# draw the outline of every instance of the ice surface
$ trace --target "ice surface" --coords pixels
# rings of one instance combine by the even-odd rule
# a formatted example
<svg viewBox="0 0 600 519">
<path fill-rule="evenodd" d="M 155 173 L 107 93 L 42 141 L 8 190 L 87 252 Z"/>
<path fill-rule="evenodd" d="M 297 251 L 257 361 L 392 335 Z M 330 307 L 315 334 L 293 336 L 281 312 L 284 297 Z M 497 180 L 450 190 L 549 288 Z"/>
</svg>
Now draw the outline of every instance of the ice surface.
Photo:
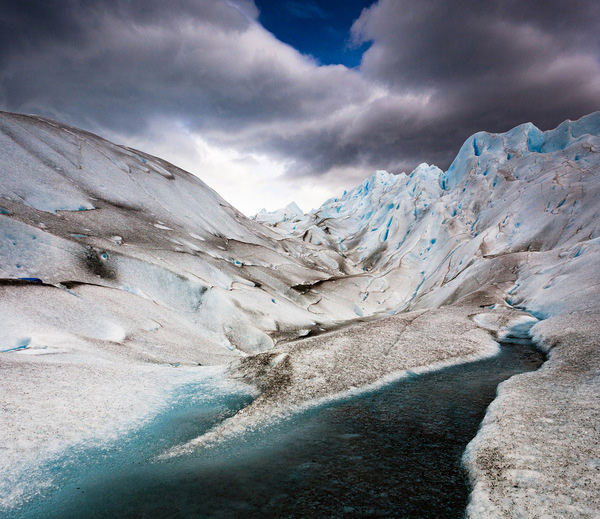
<svg viewBox="0 0 600 519">
<path fill-rule="evenodd" d="M 186 316 L 190 326 L 203 330 L 204 341 L 198 341 L 192 349 L 219 355 L 233 355 L 263 350 L 274 345 L 269 334 L 279 329 L 290 330 L 314 326 L 315 314 L 307 309 L 310 303 L 297 294 L 289 294 L 289 281 L 301 283 L 341 274 L 342 257 L 336 262 L 324 253 L 294 254 L 271 232 L 245 218 L 197 178 L 161 160 L 130 149 L 114 145 L 96 136 L 42 118 L 0 114 L 0 197 L 3 209 L 0 225 L 0 278 L 7 280 L 38 278 L 47 284 L 68 287 L 84 283 L 129 293 Z M 270 300 L 274 295 L 282 301 L 276 311 L 269 309 L 270 319 L 257 319 L 256 298 Z M 319 321 L 330 322 L 331 316 L 322 315 Z M 98 303 L 101 307 L 105 298 L 100 294 Z M 265 327 L 255 327 L 256 322 L 265 322 Z M 296 205 L 289 210 L 302 214 Z M 238 284 L 247 287 L 238 294 Z M 247 334 L 235 331 L 245 327 Z"/>
<path fill-rule="evenodd" d="M 136 407 L 151 402 L 175 375 L 173 368 L 217 364 L 270 348 L 283 337 L 293 337 L 333 321 L 332 317 L 310 311 L 311 300 L 289 289 L 291 284 L 310 283 L 342 273 L 343 257 L 334 262 L 326 251 L 309 250 L 301 254 L 291 245 L 283 244 L 279 235 L 245 218 L 199 179 L 153 156 L 115 145 L 89 133 L 38 117 L 0 113 L 0 332 L 1 376 L 0 478 L 19 460 L 26 461 L 91 434 L 106 434 L 98 425 L 137 415 Z"/>
<path fill-rule="evenodd" d="M 17 459 L 24 463 L 93 434 L 96 427 L 143 413 L 143 401 L 156 402 L 180 370 L 194 370 L 199 365 L 234 363 L 231 372 L 260 386 L 263 394 L 252 406 L 223 425 L 217 436 L 323 399 L 363 388 L 391 377 L 494 353 L 493 339 L 522 340 L 532 334 L 551 354 L 543 370 L 505 382 L 465 460 L 475 485 L 469 517 L 591 517 L 598 509 L 598 426 L 600 414 L 597 334 L 600 304 L 600 112 L 544 132 L 527 123 L 504 134 L 477 133 L 466 141 L 447 172 L 423 163 L 407 175 L 377 171 L 363 183 L 304 215 L 296 204 L 248 220 L 195 177 L 155 157 L 105 141 L 97 136 L 42 118 L 0 113 L 0 348 L 2 419 L 0 472 L 5 475 Z"/>
</svg>

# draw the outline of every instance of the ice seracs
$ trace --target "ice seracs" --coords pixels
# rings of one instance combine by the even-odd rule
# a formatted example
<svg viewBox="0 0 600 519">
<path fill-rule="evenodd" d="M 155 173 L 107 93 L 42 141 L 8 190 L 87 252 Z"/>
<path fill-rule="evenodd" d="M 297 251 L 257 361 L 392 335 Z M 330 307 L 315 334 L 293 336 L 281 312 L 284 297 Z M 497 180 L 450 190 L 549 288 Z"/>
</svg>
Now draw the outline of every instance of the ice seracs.
<svg viewBox="0 0 600 519">
<path fill-rule="evenodd" d="M 553 131 L 542 132 L 530 124 L 522 125 L 504 134 L 479 133 L 468 139 L 447 172 L 422 163 L 410 174 L 391 175 L 379 171 L 361 185 L 293 222 L 270 222 L 273 229 L 313 243 L 322 243 L 338 251 L 363 273 L 346 280 L 363 294 L 364 301 L 355 294 L 352 298 L 364 314 L 418 307 L 424 298 L 428 306 L 437 297 L 442 302 L 447 292 L 446 285 L 462 273 L 484 265 L 487 259 L 504 254 L 532 251 L 558 250 L 561 256 L 577 254 L 594 246 L 599 225 L 595 202 L 598 191 L 598 131 L 600 118 L 597 112 L 576 122 L 566 122 Z M 327 282 L 319 281 L 318 290 L 328 292 Z M 337 290 L 346 282 L 335 279 Z M 385 298 L 378 287 L 383 287 L 387 293 Z"/>
<path fill-rule="evenodd" d="M 252 218 L 257 222 L 265 224 L 271 224 L 275 225 L 280 222 L 296 221 L 302 217 L 304 213 L 295 202 L 292 202 L 283 208 L 273 212 L 268 212 L 264 208 Z"/>
</svg>

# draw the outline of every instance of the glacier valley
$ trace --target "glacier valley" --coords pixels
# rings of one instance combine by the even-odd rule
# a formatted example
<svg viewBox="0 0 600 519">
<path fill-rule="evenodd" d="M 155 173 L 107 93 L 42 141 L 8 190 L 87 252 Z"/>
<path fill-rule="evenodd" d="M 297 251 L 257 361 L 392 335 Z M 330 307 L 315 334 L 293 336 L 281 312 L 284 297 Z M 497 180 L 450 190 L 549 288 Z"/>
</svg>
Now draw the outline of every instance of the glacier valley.
<svg viewBox="0 0 600 519">
<path fill-rule="evenodd" d="M 117 443 L 156 420 L 187 387 L 200 387 L 197 406 L 242 394 L 243 405 L 234 404 L 200 434 L 187 434 L 155 454 L 157 460 L 173 460 L 215 449 L 245 435 L 344 399 L 361 396 L 411 377 L 426 377 L 453 366 L 464 366 L 500 356 L 498 342 L 533 342 L 548 355 L 542 368 L 504 381 L 462 458 L 472 484 L 466 515 L 471 518 L 552 517 L 596 517 L 600 510 L 600 363 L 598 336 L 600 309 L 600 111 L 545 132 L 528 123 L 503 134 L 478 133 L 466 140 L 447 172 L 423 163 L 408 175 L 377 171 L 360 185 L 305 215 L 295 204 L 248 219 L 197 178 L 160 159 L 48 119 L 0 112 L 0 404 L 0 511 L 17 514 L 23 505 L 54 491 L 60 479 L 43 469 L 70 453 Z"/>
</svg>

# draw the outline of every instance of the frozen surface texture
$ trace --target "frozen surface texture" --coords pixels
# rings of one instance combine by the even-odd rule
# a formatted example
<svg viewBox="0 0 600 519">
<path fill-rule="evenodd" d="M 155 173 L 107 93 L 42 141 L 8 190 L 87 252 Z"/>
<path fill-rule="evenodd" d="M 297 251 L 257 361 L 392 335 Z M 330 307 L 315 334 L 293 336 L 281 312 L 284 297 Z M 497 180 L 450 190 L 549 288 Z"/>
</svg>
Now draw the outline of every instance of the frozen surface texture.
<svg viewBox="0 0 600 519">
<path fill-rule="evenodd" d="M 30 463 L 89 436 L 106 436 L 111 424 L 140 420 L 164 398 L 162 390 L 209 364 L 230 364 L 230 376 L 256 384 L 262 392 L 254 403 L 213 431 L 170 453 L 176 454 L 323 399 L 360 390 L 393 378 L 495 353 L 494 338 L 518 341 L 532 335 L 550 354 L 542 370 L 504 382 L 482 428 L 464 456 L 475 487 L 468 511 L 469 517 L 597 517 L 599 512 L 600 450 L 600 366 L 597 332 L 600 321 L 600 111 L 545 133 L 526 123 L 504 134 L 477 133 L 466 141 L 447 172 L 423 163 L 408 175 L 377 171 L 362 184 L 305 215 L 296 204 L 247 219 L 195 177 L 156 157 L 105 141 L 97 136 L 42 118 L 0 113 L 0 400 L 2 404 L 0 475 L 3 504 L 16 498 L 14 465 Z"/>
</svg>

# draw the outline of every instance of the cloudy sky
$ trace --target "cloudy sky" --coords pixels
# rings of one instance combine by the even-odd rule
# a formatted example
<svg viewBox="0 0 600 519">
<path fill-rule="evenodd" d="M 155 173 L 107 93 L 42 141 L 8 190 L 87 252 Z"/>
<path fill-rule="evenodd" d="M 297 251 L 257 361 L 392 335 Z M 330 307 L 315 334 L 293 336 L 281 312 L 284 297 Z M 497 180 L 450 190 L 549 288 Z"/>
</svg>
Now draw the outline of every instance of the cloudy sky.
<svg viewBox="0 0 600 519">
<path fill-rule="evenodd" d="M 165 158 L 194 173 L 245 213 L 278 208 L 295 199 L 305 211 L 345 188 L 352 187 L 377 168 L 399 173 L 426 161 L 446 169 L 464 140 L 478 130 L 501 132 L 528 120 L 545 129 L 600 109 L 600 2 L 593 0 L 267 0 L 0 0 L 0 110 L 46 115 Z"/>
</svg>

